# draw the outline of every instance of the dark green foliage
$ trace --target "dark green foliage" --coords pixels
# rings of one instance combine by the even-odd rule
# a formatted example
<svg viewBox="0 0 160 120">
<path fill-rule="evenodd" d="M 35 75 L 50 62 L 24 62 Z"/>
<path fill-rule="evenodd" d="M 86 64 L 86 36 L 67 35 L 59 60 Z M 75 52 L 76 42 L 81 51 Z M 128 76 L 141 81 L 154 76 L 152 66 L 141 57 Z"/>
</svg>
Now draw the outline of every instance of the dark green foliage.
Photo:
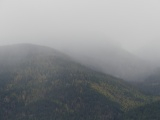
<svg viewBox="0 0 160 120">
<path fill-rule="evenodd" d="M 149 93 L 152 94 L 156 95 L 160 95 L 160 70 L 157 70 L 154 74 L 150 75 L 144 82 L 143 85 L 144 90 Z"/>
<path fill-rule="evenodd" d="M 27 47 L 24 45 L 20 45 L 20 50 L 24 54 L 16 53 L 14 49 L 4 56 L 0 54 L 4 59 L 0 59 L 0 65 L 2 69 L 0 71 L 0 120 L 119 120 L 123 118 L 124 114 L 126 119 L 130 114 L 130 110 L 137 108 L 158 100 L 160 98 L 156 97 L 146 96 L 122 80 L 116 78 L 109 75 L 106 75 L 89 69 L 79 64 L 74 62 L 68 57 L 54 50 L 47 48 L 30 45 Z M 13 62 L 10 58 L 13 58 Z M 13 48 L 17 49 L 16 47 Z"/>
<path fill-rule="evenodd" d="M 160 120 L 160 102 L 156 102 L 151 104 L 150 104 L 136 108 L 137 109 L 133 109 L 131 110 L 126 113 L 125 114 L 123 117 L 123 119 L 128 120 Z"/>
<path fill-rule="evenodd" d="M 142 82 L 132 83 L 135 85 L 141 90 L 147 94 L 154 95 L 160 95 L 160 69 L 155 70 L 150 76 L 149 76 L 143 81 Z"/>
<path fill-rule="evenodd" d="M 1 75 L 1 85 L 4 87 L 1 91 L 0 105 L 2 109 L 0 111 L 0 119 L 5 120 L 37 120 L 35 119 L 42 120 L 48 120 L 52 119 L 63 120 L 81 120 L 108 119 L 115 119 L 120 116 L 121 112 L 117 104 L 109 100 L 104 96 L 99 93 L 91 87 L 91 82 L 97 82 L 96 76 L 100 74 L 90 70 L 72 61 L 65 57 L 57 57 L 49 56 L 46 58 L 34 56 L 32 59 L 29 58 L 24 61 L 20 62 L 17 66 L 12 67 L 11 65 L 7 75 Z"/>
</svg>

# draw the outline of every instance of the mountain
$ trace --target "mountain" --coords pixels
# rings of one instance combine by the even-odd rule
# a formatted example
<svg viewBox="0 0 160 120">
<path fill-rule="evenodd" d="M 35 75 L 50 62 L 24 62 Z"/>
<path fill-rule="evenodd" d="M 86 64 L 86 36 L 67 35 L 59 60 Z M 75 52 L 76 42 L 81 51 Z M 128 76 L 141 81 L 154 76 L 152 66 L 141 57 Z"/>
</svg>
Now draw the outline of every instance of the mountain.
<svg viewBox="0 0 160 120">
<path fill-rule="evenodd" d="M 160 98 L 152 96 L 146 95 L 137 90 L 126 82 L 113 76 L 98 72 L 84 66 L 78 63 L 68 56 L 58 51 L 51 48 L 29 44 L 17 44 L 19 45 L 4 46 L 0 48 L 0 109 L 0 120 L 120 120 L 127 116 L 127 113 L 133 109 L 150 104 L 154 102 L 159 101 Z M 157 120 L 160 118 L 158 115 Z"/>
<path fill-rule="evenodd" d="M 149 94 L 156 95 L 160 95 L 160 69 L 156 69 L 156 71 L 155 69 L 153 73 L 152 71 L 152 74 L 147 77 L 144 81 L 137 83 L 136 82 L 137 87 L 138 85 L 140 89 L 145 92 Z"/>
<path fill-rule="evenodd" d="M 75 60 L 80 62 L 80 63 L 85 65 L 93 69 L 95 69 L 104 73 L 110 74 L 119 78 L 126 79 L 124 80 L 131 81 L 141 81 L 145 79 L 148 74 L 150 74 L 155 67 L 148 62 L 127 51 L 119 46 L 114 44 L 115 43 L 107 42 L 109 43 L 105 42 L 102 41 L 98 43 L 94 43 L 94 41 L 92 41 L 89 46 L 87 43 L 82 43 L 80 44 L 75 47 L 66 48 L 65 50 L 61 50 L 64 52 L 74 58 Z"/>
<path fill-rule="evenodd" d="M 156 102 L 151 104 L 150 104 L 136 108 L 137 109 L 131 109 L 133 110 L 129 111 L 126 113 L 125 114 L 123 117 L 123 119 L 128 120 L 159 120 L 160 118 L 159 114 L 160 112 L 159 105 L 160 107 L 160 102 Z"/>
</svg>

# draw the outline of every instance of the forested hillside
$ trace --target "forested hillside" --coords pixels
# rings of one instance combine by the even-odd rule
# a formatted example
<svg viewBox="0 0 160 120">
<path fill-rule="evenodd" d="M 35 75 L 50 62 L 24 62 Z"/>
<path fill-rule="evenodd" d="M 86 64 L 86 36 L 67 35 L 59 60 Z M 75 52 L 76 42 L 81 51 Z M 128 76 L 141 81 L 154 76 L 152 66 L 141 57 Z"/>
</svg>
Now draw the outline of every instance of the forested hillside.
<svg viewBox="0 0 160 120">
<path fill-rule="evenodd" d="M 148 94 L 155 95 L 160 95 L 160 69 L 157 69 L 143 81 L 141 82 L 137 82 L 136 85 L 143 91 Z"/>
<path fill-rule="evenodd" d="M 139 107 L 146 110 L 149 106 L 145 106 L 147 105 L 159 101 L 159 97 L 155 97 L 143 94 L 130 85 L 126 82 L 122 80 L 109 75 L 104 74 L 90 69 L 74 61 L 69 57 L 53 49 L 41 46 L 32 45 L 26 44 L 19 44 L 21 45 L 6 46 L 0 48 L 0 109 L 0 120 L 122 120 L 128 120 L 133 113 L 137 114 L 137 113 L 141 114 Z M 157 113 L 155 120 L 158 120 L 160 117 Z M 147 115 L 146 115 L 145 119 L 140 120 L 146 120 Z M 133 118 L 135 119 L 130 120 L 137 120 L 137 118 Z M 146 111 L 145 114 L 148 114 Z"/>
</svg>

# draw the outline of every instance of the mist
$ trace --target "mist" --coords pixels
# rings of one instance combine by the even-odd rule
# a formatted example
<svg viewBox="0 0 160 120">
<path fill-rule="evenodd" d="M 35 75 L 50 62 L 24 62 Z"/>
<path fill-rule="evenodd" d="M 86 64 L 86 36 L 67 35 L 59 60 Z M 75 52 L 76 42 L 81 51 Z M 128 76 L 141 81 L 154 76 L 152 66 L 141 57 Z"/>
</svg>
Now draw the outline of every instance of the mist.
<svg viewBox="0 0 160 120">
<path fill-rule="evenodd" d="M 159 54 L 160 48 L 160 0 L 0 0 L 0 91 L 0 120 L 62 120 L 141 120 L 160 120 L 160 58 Z"/>
<path fill-rule="evenodd" d="M 149 64 L 154 64 L 154 66 L 159 66 L 160 57 L 158 57 L 159 46 L 160 44 L 159 40 L 160 36 L 159 32 L 160 28 L 160 15 L 159 13 L 160 9 L 159 7 L 160 1 L 156 0 L 151 1 L 149 0 L 136 0 L 132 1 L 124 0 L 119 1 L 117 0 L 107 0 L 109 1 L 102 0 L 98 1 L 94 0 L 83 0 L 79 1 L 69 0 L 68 1 L 62 0 L 57 0 L 53 1 L 49 0 L 44 1 L 40 0 L 22 0 L 24 1 L 16 0 L 2 0 L 0 3 L 0 45 L 4 45 L 20 43 L 29 43 L 48 46 L 52 47 L 66 53 L 82 63 L 96 68 L 107 73 L 117 74 L 116 76 L 128 79 L 117 73 L 117 69 L 120 72 L 122 68 L 126 71 L 131 68 L 134 68 L 135 73 L 137 69 L 145 73 L 147 72 L 143 70 L 147 68 L 146 67 L 142 67 L 138 68 L 137 67 L 142 65 L 142 63 L 148 64 L 148 68 L 151 68 Z M 107 71 L 105 67 L 110 68 L 110 65 L 116 67 L 112 70 Z M 123 72 L 124 76 L 126 76 L 126 72 Z M 132 69 L 129 74 L 133 73 Z"/>
</svg>

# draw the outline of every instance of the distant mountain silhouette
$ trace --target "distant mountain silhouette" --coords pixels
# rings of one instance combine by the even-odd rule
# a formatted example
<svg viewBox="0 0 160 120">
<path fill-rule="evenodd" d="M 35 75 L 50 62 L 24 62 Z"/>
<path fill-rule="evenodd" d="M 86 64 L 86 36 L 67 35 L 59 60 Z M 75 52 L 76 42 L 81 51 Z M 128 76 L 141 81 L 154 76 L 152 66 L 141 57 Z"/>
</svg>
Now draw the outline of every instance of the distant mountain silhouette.
<svg viewBox="0 0 160 120">
<path fill-rule="evenodd" d="M 143 60 L 136 56 L 130 53 L 117 45 L 112 44 L 114 43 L 107 42 L 109 43 L 104 42 L 101 43 L 93 44 L 93 46 L 91 42 L 91 45 L 80 44 L 79 47 L 77 44 L 76 48 L 65 48 L 67 49 L 63 51 L 67 54 L 68 54 L 76 60 L 85 65 L 93 69 L 100 71 L 104 73 L 110 74 L 119 78 L 126 79 L 124 80 L 131 81 L 141 81 L 145 79 L 148 74 L 150 74 L 155 67 L 154 67 L 147 62 L 148 61 Z"/>
</svg>

